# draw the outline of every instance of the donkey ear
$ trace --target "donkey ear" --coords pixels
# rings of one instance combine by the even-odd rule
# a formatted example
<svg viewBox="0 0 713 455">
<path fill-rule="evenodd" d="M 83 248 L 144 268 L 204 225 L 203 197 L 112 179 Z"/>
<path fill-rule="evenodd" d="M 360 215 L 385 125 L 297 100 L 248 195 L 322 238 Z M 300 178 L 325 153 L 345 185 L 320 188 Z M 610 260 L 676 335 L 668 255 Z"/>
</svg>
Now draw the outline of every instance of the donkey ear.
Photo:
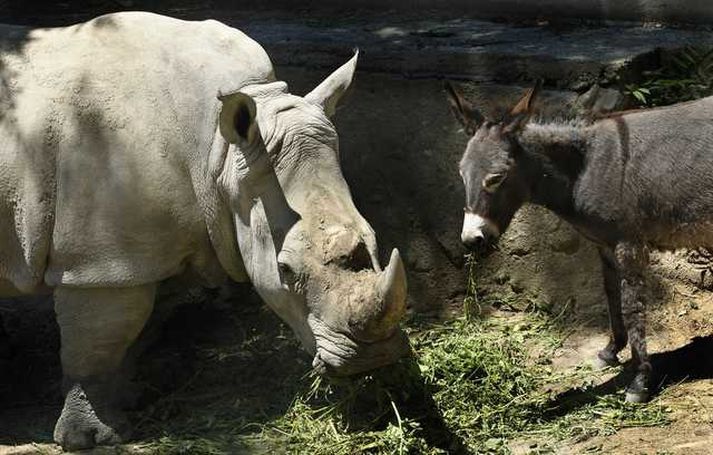
<svg viewBox="0 0 713 455">
<path fill-rule="evenodd" d="M 534 100 L 541 88 L 542 81 L 538 80 L 534 86 L 526 91 L 518 103 L 513 108 L 505 118 L 503 131 L 507 133 L 511 133 L 519 131 L 527 124 L 532 114 L 532 105 Z"/>
<path fill-rule="evenodd" d="M 476 108 L 475 109 L 450 82 L 446 81 L 444 84 L 450 108 L 458 121 L 462 124 L 469 135 L 473 135 L 484 121 L 485 119 Z"/>
</svg>

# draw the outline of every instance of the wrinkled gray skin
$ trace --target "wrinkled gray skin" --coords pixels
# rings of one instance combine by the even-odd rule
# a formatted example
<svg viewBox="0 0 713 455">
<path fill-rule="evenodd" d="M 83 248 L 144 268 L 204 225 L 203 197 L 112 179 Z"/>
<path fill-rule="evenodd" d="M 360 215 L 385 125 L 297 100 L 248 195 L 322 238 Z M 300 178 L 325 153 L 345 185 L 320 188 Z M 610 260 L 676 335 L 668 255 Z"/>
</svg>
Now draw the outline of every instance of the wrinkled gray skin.
<svg viewBox="0 0 713 455">
<path fill-rule="evenodd" d="M 357 55 L 303 98 L 289 94 L 285 83 L 276 81 L 270 60 L 259 45 L 240 32 L 214 21 L 187 22 L 146 13 L 119 13 L 67 28 L 34 30 L 0 25 L 0 297 L 53 291 L 61 339 L 61 357 L 67 393 L 64 408 L 55 428 L 55 440 L 69 451 L 117 442 L 124 424 L 114 402 L 114 378 L 127 350 L 151 313 L 158 282 L 183 273 L 197 274 L 209 285 L 219 285 L 227 278 L 251 282 L 267 304 L 291 326 L 320 372 L 346 376 L 390 363 L 406 353 L 409 345 L 397 325 L 405 307 L 406 285 L 403 265 L 396 249 L 384 271 L 379 264 L 374 232 L 355 207 L 339 166 L 337 133 L 329 119 L 353 78 Z"/>
<path fill-rule="evenodd" d="M 605 365 L 618 364 L 617 354 L 630 342 L 637 374 L 627 390 L 626 401 L 646 401 L 650 393 L 651 364 L 646 350 L 643 273 L 648 264 L 648 250 L 713 246 L 713 97 L 663 108 L 616 113 L 588 124 L 528 124 L 535 89 L 528 92 L 502 123 L 487 122 L 453 87 L 448 85 L 449 102 L 455 115 L 472 135 L 460 164 L 466 192 L 466 203 L 462 240 L 466 246 L 477 251 L 486 250 L 508 226 L 514 214 L 523 203 L 529 202 L 547 207 L 600 246 L 612 334 L 609 344 L 598 353 L 597 363 Z"/>
</svg>

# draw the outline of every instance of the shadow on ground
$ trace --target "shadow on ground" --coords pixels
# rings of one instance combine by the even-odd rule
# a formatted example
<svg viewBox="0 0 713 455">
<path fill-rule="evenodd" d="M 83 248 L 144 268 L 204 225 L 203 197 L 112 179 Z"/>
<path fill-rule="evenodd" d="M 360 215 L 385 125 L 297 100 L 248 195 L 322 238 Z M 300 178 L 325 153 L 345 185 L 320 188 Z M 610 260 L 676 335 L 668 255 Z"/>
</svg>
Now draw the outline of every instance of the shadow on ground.
<svg viewBox="0 0 713 455">
<path fill-rule="evenodd" d="M 300 351 L 292 333 L 261 302 L 248 286 L 235 285 L 229 292 L 196 291 L 162 297 L 147 328 L 135 350 L 141 350 L 148 346 L 142 354 L 132 353 L 137 359 L 126 363 L 132 379 L 128 389 L 135 390 L 131 419 L 135 427 L 134 439 L 153 440 L 176 433 L 183 437 L 221 430 L 221 422 L 229 422 L 232 431 L 241 423 L 262 423 L 283 414 L 304 383 L 300 380 L 309 369 L 308 357 Z M 10 347 L 0 364 L 3 373 L 0 377 L 0 444 L 51 443 L 53 427 L 61 409 L 61 369 L 58 352 L 59 338 L 50 297 L 42 299 L 14 299 L 0 301 L 0 310 L 6 326 Z"/>
<path fill-rule="evenodd" d="M 702 337 L 695 337 L 689 344 L 674 350 L 650 355 L 653 369 L 652 384 L 654 385 L 653 398 L 667 387 L 678 383 L 713 378 L 713 335 Z M 543 417 L 547 420 L 562 416 L 586 405 L 595 403 L 602 396 L 614 393 L 626 387 L 634 376 L 633 362 L 629 361 L 625 364 L 621 372 L 605 382 L 594 387 L 584 389 L 578 388 L 568 390 L 556 396 L 549 404 L 549 410 Z"/>
<path fill-rule="evenodd" d="M 242 450 L 264 452 L 264 444 L 279 445 L 290 441 L 264 441 L 261 433 L 265 427 L 282 418 L 298 396 L 305 396 L 311 385 L 309 358 L 301 350 L 293 334 L 260 300 L 248 285 L 233 285 L 218 291 L 199 289 L 163 289 L 149 324 L 130 354 L 124 373 L 131 379 L 124 388 L 133 396 L 129 416 L 134 428 L 132 440 L 140 445 L 157 444 L 161 450 L 194 452 Z M 51 297 L 40 298 L 0 300 L 0 311 L 7 326 L 10 349 L 0 365 L 4 374 L 0 376 L 0 445 L 51 444 L 53 428 L 62 406 L 58 327 L 55 323 Z M 353 408 L 343 411 L 344 419 L 352 430 L 384 428 L 395 420 L 388 400 L 392 400 L 401 412 L 401 418 L 419 422 L 422 429 L 421 435 L 430 446 L 447 449 L 451 453 L 464 453 L 464 444 L 446 425 L 414 358 L 402 360 L 398 368 L 386 368 L 379 372 L 377 389 L 360 389 Z M 319 407 L 319 399 L 310 405 Z M 341 381 L 347 390 L 349 382 Z M 336 384 L 332 390 L 339 394 Z"/>
</svg>

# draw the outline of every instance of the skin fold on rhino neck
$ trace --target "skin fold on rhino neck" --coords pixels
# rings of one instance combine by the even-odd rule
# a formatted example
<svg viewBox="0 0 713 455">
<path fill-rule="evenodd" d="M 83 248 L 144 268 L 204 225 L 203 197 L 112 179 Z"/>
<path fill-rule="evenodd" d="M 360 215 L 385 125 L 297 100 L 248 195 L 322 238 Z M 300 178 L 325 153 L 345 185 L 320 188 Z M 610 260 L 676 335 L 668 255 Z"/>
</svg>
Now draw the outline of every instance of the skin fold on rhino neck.
<svg viewBox="0 0 713 455">
<path fill-rule="evenodd" d="M 387 363 L 407 350 L 408 342 L 396 338 L 398 322 L 405 308 L 406 282 L 402 261 L 397 251 L 393 252 L 387 269 L 382 272 L 378 259 L 375 233 L 354 205 L 339 165 L 337 133 L 321 107 L 285 92 L 286 86 L 280 82 L 244 88 L 233 96 L 248 107 L 238 105 L 238 115 L 254 112 L 256 121 L 248 128 L 241 124 L 238 116 L 237 131 L 243 133 L 230 146 L 222 181 L 233 209 L 238 243 L 246 270 L 255 288 L 264 300 L 294 331 L 307 351 L 315 355 L 315 368 L 350 374 Z M 228 108 L 233 99 L 223 101 Z"/>
</svg>

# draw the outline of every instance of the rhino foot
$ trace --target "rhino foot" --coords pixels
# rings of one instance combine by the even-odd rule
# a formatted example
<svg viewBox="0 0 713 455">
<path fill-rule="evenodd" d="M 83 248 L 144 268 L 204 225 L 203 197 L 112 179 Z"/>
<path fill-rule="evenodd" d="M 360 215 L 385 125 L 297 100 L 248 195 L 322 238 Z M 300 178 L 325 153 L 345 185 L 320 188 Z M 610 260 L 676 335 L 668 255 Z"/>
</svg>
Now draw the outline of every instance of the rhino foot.
<svg viewBox="0 0 713 455">
<path fill-rule="evenodd" d="M 92 400 L 85 391 L 82 385 L 75 383 L 66 395 L 64 406 L 61 415 L 56 424 L 54 431 L 54 440 L 66 451 L 72 451 L 92 448 L 98 445 L 112 445 L 120 443 L 122 440 L 117 429 L 119 427 L 118 422 L 122 420 L 115 414 L 107 411 L 110 406 L 100 406 L 101 400 Z"/>
</svg>

